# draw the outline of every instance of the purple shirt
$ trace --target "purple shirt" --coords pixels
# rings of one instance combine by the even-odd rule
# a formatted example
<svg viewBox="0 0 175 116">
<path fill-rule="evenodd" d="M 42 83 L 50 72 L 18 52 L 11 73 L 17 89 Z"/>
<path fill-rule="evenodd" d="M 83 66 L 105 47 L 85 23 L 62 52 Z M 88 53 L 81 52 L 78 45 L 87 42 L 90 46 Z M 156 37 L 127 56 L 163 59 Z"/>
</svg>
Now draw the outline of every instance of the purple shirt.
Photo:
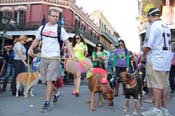
<svg viewBox="0 0 175 116">
<path fill-rule="evenodd" d="M 125 50 L 116 49 L 115 54 L 116 52 L 116 66 L 119 67 L 127 67 L 126 58 Z"/>
</svg>

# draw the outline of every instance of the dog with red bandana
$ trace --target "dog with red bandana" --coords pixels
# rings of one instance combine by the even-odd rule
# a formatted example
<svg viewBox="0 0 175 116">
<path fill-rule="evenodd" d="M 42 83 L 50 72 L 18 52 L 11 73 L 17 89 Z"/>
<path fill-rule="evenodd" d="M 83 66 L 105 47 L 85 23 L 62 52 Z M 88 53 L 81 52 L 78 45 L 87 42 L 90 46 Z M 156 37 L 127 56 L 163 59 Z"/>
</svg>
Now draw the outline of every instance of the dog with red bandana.
<svg viewBox="0 0 175 116">
<path fill-rule="evenodd" d="M 101 68 L 93 68 L 89 70 L 86 75 L 86 79 L 88 80 L 88 86 L 90 93 L 90 107 L 91 111 L 95 111 L 94 104 L 94 99 L 95 93 L 99 93 L 98 102 L 98 106 L 101 107 L 102 105 L 102 98 L 103 98 L 108 102 L 106 103 L 110 106 L 113 106 L 113 102 L 114 94 L 108 83 L 107 77 L 107 73 L 106 70 L 105 70 Z"/>
</svg>

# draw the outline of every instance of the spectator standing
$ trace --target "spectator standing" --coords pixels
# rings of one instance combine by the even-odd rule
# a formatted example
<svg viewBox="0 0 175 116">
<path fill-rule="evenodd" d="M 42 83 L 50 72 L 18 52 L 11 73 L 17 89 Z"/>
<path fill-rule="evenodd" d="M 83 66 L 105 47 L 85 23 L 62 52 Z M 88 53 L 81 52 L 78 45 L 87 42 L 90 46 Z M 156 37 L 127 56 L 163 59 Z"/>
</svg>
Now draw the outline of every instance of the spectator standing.
<svg viewBox="0 0 175 116">
<path fill-rule="evenodd" d="M 45 15 L 43 15 L 41 25 L 45 25 L 46 24 L 46 20 Z"/>
<path fill-rule="evenodd" d="M 15 74 L 14 69 L 13 58 L 14 60 L 14 53 L 12 49 L 12 45 L 7 45 L 9 46 L 5 46 L 6 53 L 5 57 L 6 56 L 5 60 L 6 59 L 7 68 L 4 81 L 3 84 L 3 86 L 2 91 L 6 91 L 6 87 L 10 76 L 13 80 Z M 12 88 L 12 83 L 11 85 L 11 90 Z"/>
<path fill-rule="evenodd" d="M 92 56 L 93 67 L 97 67 L 105 69 L 105 65 L 106 55 L 104 51 L 103 45 L 100 43 L 96 44 L 96 46 L 95 51 L 93 51 Z"/>
<path fill-rule="evenodd" d="M 116 83 L 115 96 L 118 96 L 119 88 L 120 79 L 119 78 L 119 74 L 122 72 L 129 71 L 129 63 L 130 61 L 129 56 L 129 52 L 126 47 L 124 40 L 120 40 L 118 41 L 119 47 L 120 48 L 118 48 L 114 51 L 116 56 L 115 57 L 114 63 L 115 65 L 116 79 Z M 123 95 L 124 93 L 124 84 L 123 86 Z"/>
<path fill-rule="evenodd" d="M 173 55 L 174 53 L 173 58 L 171 62 L 171 65 L 169 77 L 169 82 L 171 91 L 170 94 L 173 95 L 175 90 L 175 52 L 173 49 Z"/>
<path fill-rule="evenodd" d="M 14 63 L 15 75 L 13 79 L 12 80 L 12 95 L 15 96 L 16 94 L 16 77 L 19 73 L 24 72 L 26 72 L 27 63 L 26 60 L 26 49 L 24 45 L 26 43 L 27 37 L 28 36 L 22 35 L 21 36 L 20 35 L 18 39 L 17 37 L 17 42 L 15 43 L 13 48 L 14 56 Z M 22 95 L 24 90 L 21 90 L 19 93 L 19 95 Z"/>
<path fill-rule="evenodd" d="M 110 44 L 109 56 L 108 57 L 107 64 L 108 62 L 107 66 L 108 76 L 110 73 L 112 77 L 113 78 L 109 80 L 108 78 L 108 81 L 110 81 L 110 85 L 112 89 L 115 89 L 116 83 L 115 82 L 116 78 L 115 74 L 116 75 L 114 68 L 115 70 L 115 66 L 114 61 L 116 56 L 114 50 L 115 52 L 115 48 L 114 44 Z"/>
<path fill-rule="evenodd" d="M 142 58 L 143 60 L 146 56 L 146 73 L 147 81 L 149 88 L 152 88 L 153 95 L 154 101 L 154 108 L 150 110 L 143 112 L 142 111 L 142 116 L 170 116 L 170 113 L 168 112 L 167 105 L 167 97 L 168 77 L 171 64 L 172 55 L 170 42 L 171 40 L 171 34 L 170 30 L 166 24 L 160 19 L 160 10 L 156 8 L 152 8 L 148 11 L 147 16 L 150 26 L 147 30 L 146 33 L 146 37 L 144 41 L 143 52 Z"/>
</svg>

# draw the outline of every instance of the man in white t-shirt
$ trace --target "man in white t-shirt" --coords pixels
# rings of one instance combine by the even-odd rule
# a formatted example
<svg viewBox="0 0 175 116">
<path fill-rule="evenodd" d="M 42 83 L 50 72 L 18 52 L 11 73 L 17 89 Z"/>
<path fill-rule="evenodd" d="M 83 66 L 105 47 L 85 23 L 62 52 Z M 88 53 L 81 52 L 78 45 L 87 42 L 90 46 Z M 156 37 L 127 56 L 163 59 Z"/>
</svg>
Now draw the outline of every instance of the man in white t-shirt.
<svg viewBox="0 0 175 116">
<path fill-rule="evenodd" d="M 160 18 L 160 13 L 159 9 L 155 8 L 151 8 L 148 12 L 147 17 L 150 24 L 148 30 L 147 28 L 146 37 L 144 43 L 143 53 L 143 57 L 142 59 L 147 56 L 147 60 L 146 69 L 147 80 L 149 84 L 149 87 L 152 88 L 153 95 L 154 101 L 154 108 L 150 110 L 143 112 L 142 111 L 142 116 L 170 116 L 170 115 L 167 109 L 167 97 L 168 77 L 171 64 L 172 55 L 171 48 L 171 34 L 170 30 L 167 26 Z"/>
<path fill-rule="evenodd" d="M 46 83 L 46 85 L 45 102 L 42 109 L 42 111 L 46 111 L 50 110 L 50 103 L 51 97 L 53 90 L 55 80 L 56 81 L 58 74 L 59 60 L 55 60 L 59 57 L 60 57 L 60 45 L 58 42 L 58 29 L 57 31 L 58 25 L 57 23 L 58 19 L 58 11 L 54 9 L 50 9 L 48 13 L 48 23 L 46 23 L 44 28 L 41 28 L 44 26 L 40 26 L 36 33 L 36 38 L 33 42 L 28 51 L 28 55 L 32 55 L 33 51 L 34 48 L 38 45 L 40 41 L 42 41 L 41 56 L 43 56 L 43 58 L 41 58 L 40 69 L 40 71 L 43 83 Z M 61 27 L 60 39 L 65 43 L 71 55 L 71 56 L 75 58 L 75 56 L 72 50 L 72 47 L 68 39 L 68 35 L 65 30 L 65 29 Z"/>
</svg>

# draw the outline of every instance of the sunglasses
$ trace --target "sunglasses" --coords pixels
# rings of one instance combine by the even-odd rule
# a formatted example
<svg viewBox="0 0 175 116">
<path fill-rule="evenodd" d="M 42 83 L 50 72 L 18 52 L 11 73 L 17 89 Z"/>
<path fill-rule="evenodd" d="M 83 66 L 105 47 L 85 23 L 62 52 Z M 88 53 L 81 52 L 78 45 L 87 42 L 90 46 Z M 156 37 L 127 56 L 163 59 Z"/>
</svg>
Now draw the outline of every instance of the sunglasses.
<svg viewBox="0 0 175 116">
<path fill-rule="evenodd" d="M 23 39 L 20 41 L 22 41 L 26 42 L 27 41 Z"/>
<path fill-rule="evenodd" d="M 75 37 L 76 39 L 80 39 L 80 37 Z"/>
<path fill-rule="evenodd" d="M 119 46 L 123 46 L 123 44 L 119 44 Z"/>
<path fill-rule="evenodd" d="M 56 15 L 49 15 L 55 18 L 58 18 L 58 16 Z"/>
</svg>

